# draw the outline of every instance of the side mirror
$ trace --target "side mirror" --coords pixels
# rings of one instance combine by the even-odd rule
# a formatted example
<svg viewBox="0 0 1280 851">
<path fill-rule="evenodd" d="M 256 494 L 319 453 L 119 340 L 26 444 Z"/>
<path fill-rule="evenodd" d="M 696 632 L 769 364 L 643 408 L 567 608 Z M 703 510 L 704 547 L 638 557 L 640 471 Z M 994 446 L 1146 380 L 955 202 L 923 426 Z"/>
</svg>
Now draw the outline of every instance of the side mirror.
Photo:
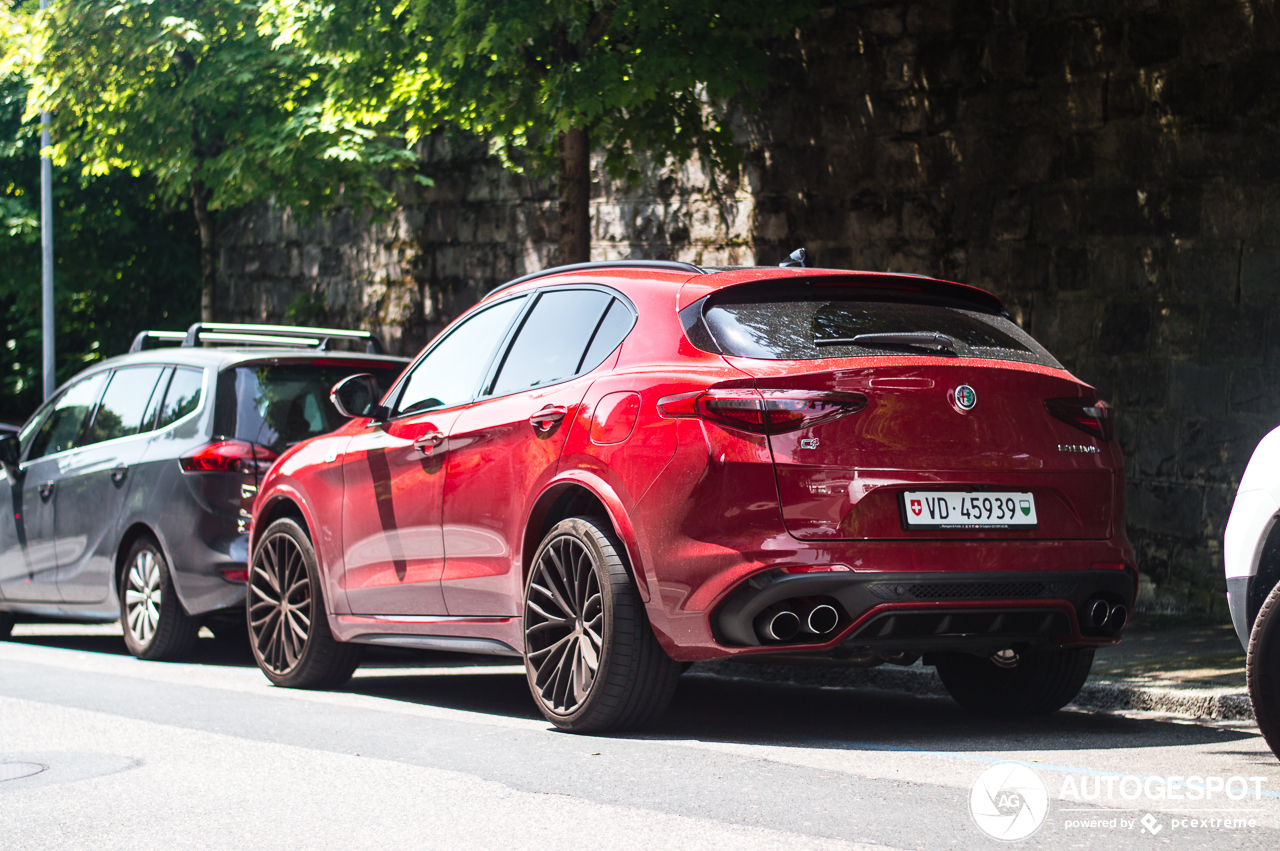
<svg viewBox="0 0 1280 851">
<path fill-rule="evenodd" d="M 341 415 L 350 418 L 361 418 L 368 417 L 378 420 L 387 419 L 387 409 L 377 403 L 380 397 L 375 379 L 371 374 L 356 374 L 348 377 L 334 386 L 330 393 L 330 400 Z"/>
<path fill-rule="evenodd" d="M 11 483 L 16 481 L 21 448 L 17 435 L 11 433 L 0 436 L 0 466 Z"/>
</svg>

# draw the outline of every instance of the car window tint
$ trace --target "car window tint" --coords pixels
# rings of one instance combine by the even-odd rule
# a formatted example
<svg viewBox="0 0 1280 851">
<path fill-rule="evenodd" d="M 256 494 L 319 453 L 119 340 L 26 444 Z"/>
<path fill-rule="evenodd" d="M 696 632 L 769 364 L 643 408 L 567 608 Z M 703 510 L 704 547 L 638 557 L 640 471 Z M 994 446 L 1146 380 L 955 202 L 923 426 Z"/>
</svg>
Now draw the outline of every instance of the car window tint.
<svg viewBox="0 0 1280 851">
<path fill-rule="evenodd" d="M 134 435 L 147 429 L 143 428 L 144 415 L 163 370 L 162 366 L 142 366 L 115 370 L 112 374 L 104 394 L 82 443 L 89 444 Z"/>
<path fill-rule="evenodd" d="M 335 408 L 328 397 L 333 386 L 351 375 L 363 373 L 373 375 L 379 399 L 393 385 L 403 368 L 402 363 L 359 362 L 259 364 L 243 365 L 221 373 L 218 383 L 218 412 L 215 424 L 217 433 L 269 447 L 277 453 L 302 440 L 333 431 L 348 421 Z"/>
<path fill-rule="evenodd" d="M 593 290 L 554 290 L 542 294 L 523 324 L 505 358 L 492 390 L 493 395 L 504 395 L 572 378 L 577 372 L 588 344 L 612 298 L 608 294 Z"/>
<path fill-rule="evenodd" d="M 172 366 L 162 367 L 163 373 L 156 385 L 143 416 L 143 424 L 142 431 L 151 431 L 155 426 L 157 415 L 162 404 L 174 370 Z"/>
<path fill-rule="evenodd" d="M 634 317 L 629 308 L 619 299 L 614 299 L 596 331 L 578 369 L 579 374 L 591 372 L 613 353 L 630 331 L 634 323 Z"/>
<path fill-rule="evenodd" d="M 100 396 L 108 374 L 102 372 L 78 382 L 67 389 L 57 401 L 49 415 L 40 426 L 31 445 L 28 461 L 70 449 L 74 447 Z"/>
<path fill-rule="evenodd" d="M 813 360 L 830 358 L 916 356 L 938 353 L 924 346 L 851 343 L 857 335 L 927 333 L 943 335 L 953 340 L 955 356 L 1033 363 L 1061 369 L 1060 364 L 1030 336 L 1007 317 L 946 303 L 911 301 L 911 294 L 880 294 L 856 287 L 793 288 L 793 292 L 747 285 L 710 297 L 704 312 L 706 326 L 724 354 L 770 360 Z M 819 342 L 845 339 L 848 343 L 819 345 Z M 702 346 L 694 334 L 689 341 Z"/>
<path fill-rule="evenodd" d="M 411 369 L 396 407 L 396 414 L 449 407 L 470 401 L 477 393 L 494 351 L 504 338 L 509 327 L 527 298 L 522 296 L 495 305 L 471 316 L 452 331 Z"/>
<path fill-rule="evenodd" d="M 203 370 L 178 366 L 175 370 L 165 394 L 156 428 L 164 428 L 196 410 L 199 406 L 203 390 L 204 378 Z"/>
</svg>

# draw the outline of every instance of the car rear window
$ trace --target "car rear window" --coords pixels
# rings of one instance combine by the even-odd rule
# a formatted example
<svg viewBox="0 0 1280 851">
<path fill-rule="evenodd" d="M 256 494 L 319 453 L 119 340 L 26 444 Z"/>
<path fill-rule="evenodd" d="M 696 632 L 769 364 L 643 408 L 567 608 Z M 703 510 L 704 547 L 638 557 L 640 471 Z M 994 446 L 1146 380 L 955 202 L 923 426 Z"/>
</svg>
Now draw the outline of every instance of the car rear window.
<svg viewBox="0 0 1280 851">
<path fill-rule="evenodd" d="M 219 377 L 216 430 L 220 436 L 233 437 L 269 447 L 277 453 L 300 441 L 333 431 L 347 421 L 332 405 L 328 395 L 333 386 L 348 376 L 363 373 L 374 375 L 380 398 L 394 382 L 405 365 L 398 363 L 381 364 L 376 363 L 320 363 L 248 364 L 224 371 Z"/>
<path fill-rule="evenodd" d="M 793 293 L 780 292 L 778 287 L 752 288 L 742 287 L 712 297 L 699 308 L 701 315 L 684 317 L 691 342 L 704 349 L 742 357 L 771 360 L 811 360 L 832 358 L 938 355 L 1025 362 L 1060 368 L 1060 364 L 1040 345 L 1006 316 L 939 300 L 902 300 L 901 296 L 858 287 L 812 288 Z M 867 334 L 888 335 L 944 335 L 955 344 L 951 350 L 928 344 L 922 336 L 920 343 L 830 344 L 821 341 L 844 340 Z"/>
</svg>

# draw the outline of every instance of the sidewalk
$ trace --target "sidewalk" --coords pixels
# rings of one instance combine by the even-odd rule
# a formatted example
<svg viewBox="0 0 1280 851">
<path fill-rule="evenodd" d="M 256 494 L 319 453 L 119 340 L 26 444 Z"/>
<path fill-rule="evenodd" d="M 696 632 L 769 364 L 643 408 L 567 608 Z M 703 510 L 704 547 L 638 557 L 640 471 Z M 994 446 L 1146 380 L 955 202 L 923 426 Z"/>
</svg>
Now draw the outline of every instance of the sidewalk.
<svg viewBox="0 0 1280 851">
<path fill-rule="evenodd" d="M 1091 676 L 1072 706 L 1089 709 L 1158 711 L 1183 717 L 1222 720 L 1253 720 L 1253 712 L 1246 690 L 1245 655 L 1230 624 L 1197 616 L 1135 614 L 1120 644 L 1097 651 Z M 912 694 L 945 696 L 947 692 L 931 667 L 883 665 L 876 668 L 858 668 L 770 665 L 716 661 L 695 664 L 689 673 L 829 687 L 872 688 Z"/>
</svg>

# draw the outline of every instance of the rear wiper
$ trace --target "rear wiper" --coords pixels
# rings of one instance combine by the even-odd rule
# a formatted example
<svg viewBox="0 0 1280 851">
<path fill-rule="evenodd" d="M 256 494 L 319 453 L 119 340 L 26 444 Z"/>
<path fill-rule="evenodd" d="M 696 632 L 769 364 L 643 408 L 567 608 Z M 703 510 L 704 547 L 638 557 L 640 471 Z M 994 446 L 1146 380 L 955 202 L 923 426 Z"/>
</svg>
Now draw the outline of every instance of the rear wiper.
<svg viewBox="0 0 1280 851">
<path fill-rule="evenodd" d="M 946 350 L 955 355 L 957 345 L 953 339 L 943 334 L 932 332 L 907 332 L 891 333 L 878 333 L 860 334 L 850 338 L 836 338 L 816 339 L 813 344 L 818 347 L 844 345 L 854 345 L 871 348 L 888 347 L 934 347 Z"/>
</svg>

